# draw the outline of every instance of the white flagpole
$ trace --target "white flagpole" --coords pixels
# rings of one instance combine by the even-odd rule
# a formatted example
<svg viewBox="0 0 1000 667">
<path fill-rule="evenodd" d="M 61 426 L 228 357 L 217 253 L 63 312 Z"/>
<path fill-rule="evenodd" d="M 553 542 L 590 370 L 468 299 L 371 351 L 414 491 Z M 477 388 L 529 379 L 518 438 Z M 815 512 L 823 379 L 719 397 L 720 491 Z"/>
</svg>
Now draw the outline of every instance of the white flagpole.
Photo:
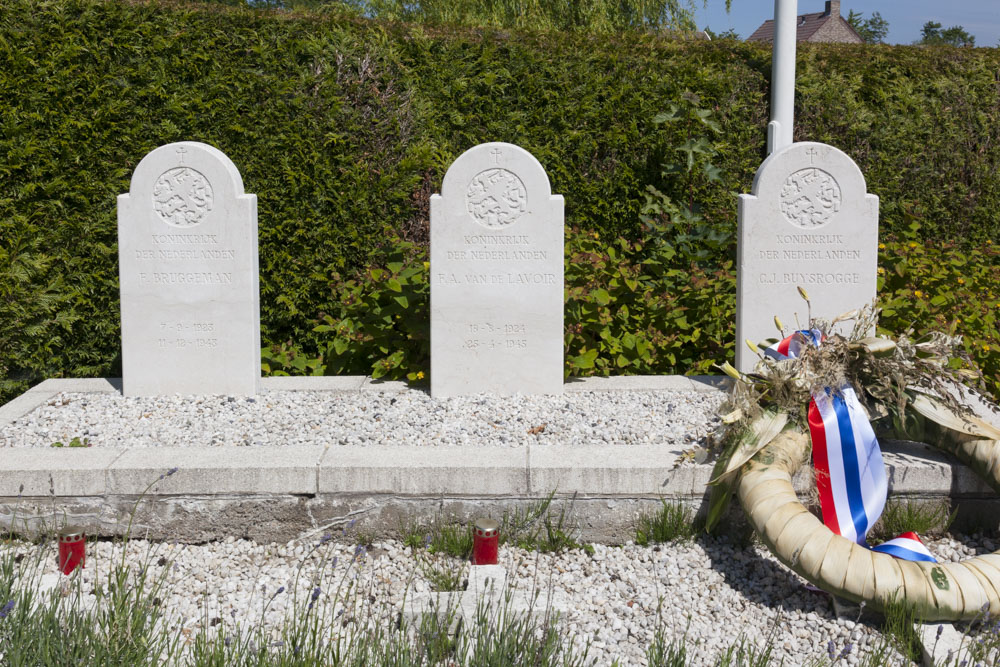
<svg viewBox="0 0 1000 667">
<path fill-rule="evenodd" d="M 773 47 L 771 111 L 771 120 L 768 126 L 768 153 L 772 153 L 793 143 L 795 76 L 797 17 L 797 0 L 775 0 L 775 26 Z"/>
</svg>

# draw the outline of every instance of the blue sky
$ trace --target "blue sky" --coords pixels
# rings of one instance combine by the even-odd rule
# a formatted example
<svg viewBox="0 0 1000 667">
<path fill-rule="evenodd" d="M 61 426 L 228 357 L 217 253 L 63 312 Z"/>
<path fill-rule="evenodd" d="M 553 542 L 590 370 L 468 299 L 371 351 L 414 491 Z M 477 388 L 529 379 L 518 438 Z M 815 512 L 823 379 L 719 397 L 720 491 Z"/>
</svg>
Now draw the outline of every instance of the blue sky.
<svg viewBox="0 0 1000 667">
<path fill-rule="evenodd" d="M 867 17 L 877 10 L 889 24 L 888 43 L 908 44 L 920 38 L 921 27 L 929 20 L 938 21 L 944 28 L 959 24 L 976 37 L 976 46 L 997 46 L 1000 41 L 1000 0 L 953 0 L 949 2 L 938 0 L 841 0 L 842 14 L 846 17 L 851 9 L 861 12 Z M 699 28 L 709 27 L 717 33 L 732 28 L 745 40 L 764 20 L 773 18 L 774 0 L 732 0 L 732 8 L 728 16 L 725 10 L 725 0 L 708 0 L 708 8 L 701 8 L 702 0 L 695 0 L 698 7 L 696 19 Z M 823 11 L 825 4 L 824 0 L 798 0 L 798 14 Z"/>
</svg>

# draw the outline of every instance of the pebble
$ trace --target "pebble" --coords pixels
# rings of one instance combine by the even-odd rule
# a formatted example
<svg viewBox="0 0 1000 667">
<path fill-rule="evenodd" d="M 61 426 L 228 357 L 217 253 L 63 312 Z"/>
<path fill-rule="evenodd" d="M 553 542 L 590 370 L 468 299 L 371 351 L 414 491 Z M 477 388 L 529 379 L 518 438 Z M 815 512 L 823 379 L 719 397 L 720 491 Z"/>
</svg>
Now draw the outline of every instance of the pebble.
<svg viewBox="0 0 1000 667">
<path fill-rule="evenodd" d="M 410 389 L 401 393 L 351 392 L 267 391 L 255 398 L 211 396 L 124 397 L 117 394 L 62 393 L 26 415 L 0 428 L 0 447 L 47 447 L 58 441 L 68 446 L 75 437 L 88 446 L 118 447 L 308 445 L 440 445 L 517 447 L 532 444 L 593 444 L 687 446 L 703 442 L 719 423 L 715 411 L 724 398 L 723 392 L 646 391 L 574 392 L 559 396 L 528 396 L 500 397 L 486 394 L 438 399 L 431 398 L 425 391 Z"/>
<path fill-rule="evenodd" d="M 773 646 L 772 664 L 816 664 L 826 658 L 830 640 L 838 652 L 851 642 L 853 665 L 882 640 L 870 618 L 836 618 L 828 594 L 808 590 L 802 580 L 757 543 L 743 548 L 724 538 L 702 536 L 693 541 L 642 547 L 630 543 L 617 547 L 595 544 L 593 556 L 580 548 L 549 555 L 503 545 L 499 552 L 513 586 L 526 592 L 551 589 L 565 594 L 569 609 L 560 617 L 561 637 L 579 648 L 587 647 L 596 664 L 643 665 L 657 629 L 669 640 L 685 642 L 688 664 L 715 664 L 730 647 L 742 641 L 761 649 L 769 638 Z M 289 615 L 301 614 L 316 586 L 322 591 L 316 603 L 324 614 L 389 624 L 397 618 L 406 597 L 431 588 L 424 574 L 428 563 L 460 571 L 469 567 L 467 562 L 412 549 L 395 540 L 378 541 L 360 554 L 347 533 L 325 542 L 313 537 L 284 544 L 261 544 L 232 538 L 199 546 L 129 540 L 124 562 L 136 570 L 146 566 L 151 577 L 166 576 L 162 598 L 169 628 L 194 632 L 231 632 L 236 625 L 262 627 L 274 633 Z M 84 591 L 92 591 L 95 583 L 107 580 L 110 564 L 122 561 L 122 546 L 119 542 L 97 541 L 88 544 L 87 568 L 82 571 Z M 932 553 L 959 553 L 963 559 L 986 551 L 984 538 L 956 536 L 924 540 Z M 55 550 L 52 544 L 11 543 L 2 548 L 39 553 L 40 572 L 55 573 Z"/>
</svg>

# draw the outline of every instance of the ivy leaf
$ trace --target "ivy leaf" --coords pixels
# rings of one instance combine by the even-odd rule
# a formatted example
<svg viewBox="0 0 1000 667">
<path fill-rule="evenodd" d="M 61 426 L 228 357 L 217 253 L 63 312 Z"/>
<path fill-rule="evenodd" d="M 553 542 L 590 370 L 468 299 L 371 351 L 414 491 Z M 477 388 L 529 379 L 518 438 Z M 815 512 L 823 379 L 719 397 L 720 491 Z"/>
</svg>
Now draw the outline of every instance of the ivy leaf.
<svg viewBox="0 0 1000 667">
<path fill-rule="evenodd" d="M 599 351 L 595 349 L 591 349 L 578 356 L 571 358 L 571 362 L 578 368 L 585 369 L 593 368 Z"/>
</svg>

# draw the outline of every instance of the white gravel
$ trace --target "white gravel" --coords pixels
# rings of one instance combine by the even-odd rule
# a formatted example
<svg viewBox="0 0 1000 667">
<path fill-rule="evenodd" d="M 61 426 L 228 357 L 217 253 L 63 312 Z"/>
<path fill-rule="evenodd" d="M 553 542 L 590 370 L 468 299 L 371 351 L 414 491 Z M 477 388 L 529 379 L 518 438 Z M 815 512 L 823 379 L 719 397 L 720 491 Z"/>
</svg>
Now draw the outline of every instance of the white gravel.
<svg viewBox="0 0 1000 667">
<path fill-rule="evenodd" d="M 501 546 L 500 561 L 518 590 L 530 591 L 537 585 L 566 593 L 571 608 L 560 620 L 562 636 L 581 645 L 590 642 L 590 655 L 599 664 L 642 665 L 657 626 L 664 628 L 667 638 L 685 638 L 689 665 L 711 664 L 741 636 L 761 647 L 770 636 L 775 650 L 772 664 L 803 665 L 827 657 L 830 646 L 839 655 L 849 643 L 852 651 L 836 664 L 855 664 L 881 639 L 870 618 L 835 618 L 827 594 L 810 591 L 799 577 L 780 564 L 762 546 L 738 546 L 724 538 L 701 537 L 694 541 L 645 547 L 593 545 L 593 556 L 580 549 L 549 555 Z M 171 628 L 189 637 L 198 632 L 231 632 L 237 623 L 244 628 L 262 624 L 278 640 L 277 628 L 290 613 L 302 614 L 316 586 L 322 613 L 344 619 L 341 628 L 353 623 L 390 623 L 399 617 L 405 595 L 430 590 L 413 550 L 397 541 L 377 542 L 358 557 L 358 548 L 341 532 L 323 545 L 315 540 L 266 545 L 234 539 L 202 545 L 172 545 L 135 540 L 128 544 L 126 561 L 135 567 L 148 565 L 153 576 L 168 567 L 166 590 L 161 594 Z M 110 562 L 121 559 L 121 545 L 104 541 L 89 544 L 87 569 L 83 571 L 84 591 L 91 591 L 95 581 L 106 580 Z M 981 541 L 926 540 L 930 549 L 940 556 L 968 557 L 994 546 Z M 469 567 L 464 563 L 419 549 L 419 561 L 457 570 Z M 48 546 L 44 556 L 45 570 L 54 574 L 54 547 Z M 4 547 L 27 552 L 39 548 L 23 544 Z"/>
<path fill-rule="evenodd" d="M 530 444 L 688 445 L 700 442 L 718 423 L 714 412 L 724 396 L 721 392 L 646 391 L 576 392 L 558 396 L 519 396 L 504 398 L 484 394 L 461 398 L 433 399 L 424 391 L 408 390 L 401 393 L 270 391 L 251 399 L 221 396 L 123 397 L 117 394 L 64 394 L 0 429 L 0 447 L 51 446 L 55 441 L 67 445 L 75 438 L 90 446 L 136 446 L 373 445 L 446 445 L 519 446 Z"/>
</svg>

